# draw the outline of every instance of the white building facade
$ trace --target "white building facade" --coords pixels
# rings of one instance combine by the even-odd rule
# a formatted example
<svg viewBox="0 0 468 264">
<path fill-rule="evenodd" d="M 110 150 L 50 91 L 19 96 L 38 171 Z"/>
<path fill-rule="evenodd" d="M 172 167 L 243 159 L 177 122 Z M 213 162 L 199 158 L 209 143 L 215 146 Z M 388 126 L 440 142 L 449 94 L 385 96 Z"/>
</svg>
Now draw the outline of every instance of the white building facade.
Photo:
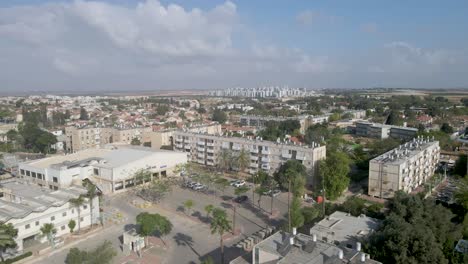
<svg viewBox="0 0 468 264">
<path fill-rule="evenodd" d="M 369 166 L 369 174 L 368 191 L 369 195 L 382 198 L 389 198 L 393 197 L 395 192 L 401 190 L 407 193 L 411 193 L 428 181 L 429 178 L 433 176 L 439 162 L 440 156 L 440 151 L 439 142 L 433 139 L 423 138 L 416 138 L 411 141 L 399 146 L 399 147 L 388 152 L 371 160 Z"/>
</svg>

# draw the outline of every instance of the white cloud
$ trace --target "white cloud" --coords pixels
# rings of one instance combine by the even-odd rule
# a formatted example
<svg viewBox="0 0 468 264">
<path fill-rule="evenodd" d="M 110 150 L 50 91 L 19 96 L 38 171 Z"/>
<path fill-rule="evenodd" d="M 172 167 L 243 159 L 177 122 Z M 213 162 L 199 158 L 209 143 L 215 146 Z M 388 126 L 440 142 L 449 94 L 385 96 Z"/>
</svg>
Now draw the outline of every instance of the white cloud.
<svg viewBox="0 0 468 264">
<path fill-rule="evenodd" d="M 317 11 L 308 10 L 304 10 L 297 14 L 296 19 L 300 24 L 305 25 L 307 26 L 312 24 L 314 21 L 315 20 L 321 16 L 321 14 Z"/>
<path fill-rule="evenodd" d="M 391 64 L 395 67 L 404 70 L 410 69 L 415 70 L 432 70 L 441 69 L 441 67 L 449 65 L 456 63 L 456 59 L 455 55 L 451 52 L 444 50 L 430 50 L 416 47 L 406 42 L 399 41 L 395 41 L 385 45 L 386 48 L 390 53 Z"/>
</svg>

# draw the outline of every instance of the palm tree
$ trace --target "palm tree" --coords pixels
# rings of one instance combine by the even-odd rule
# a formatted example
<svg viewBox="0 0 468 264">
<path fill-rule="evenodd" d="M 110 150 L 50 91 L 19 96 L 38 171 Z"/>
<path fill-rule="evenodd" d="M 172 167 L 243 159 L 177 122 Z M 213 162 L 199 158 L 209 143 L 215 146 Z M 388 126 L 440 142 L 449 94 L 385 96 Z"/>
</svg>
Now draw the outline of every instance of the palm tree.
<svg viewBox="0 0 468 264">
<path fill-rule="evenodd" d="M 69 201 L 70 203 L 73 207 L 77 208 L 78 218 L 78 232 L 80 232 L 80 228 L 81 228 L 80 224 L 81 220 L 80 213 L 81 215 L 81 207 L 85 202 L 84 198 L 80 195 L 79 197 L 70 199 Z"/>
<path fill-rule="evenodd" d="M 45 223 L 40 229 L 42 236 L 46 236 L 49 243 L 53 248 L 54 246 L 54 242 L 53 244 L 54 237 L 53 235 L 57 232 L 56 227 L 55 229 L 54 224 L 50 223 Z"/>
<path fill-rule="evenodd" d="M 90 207 L 90 219 L 91 229 L 93 225 L 93 202 L 94 198 L 98 196 L 97 188 L 94 184 L 90 183 L 88 183 L 87 188 L 87 193 L 86 195 L 88 199 Z"/>
<path fill-rule="evenodd" d="M 11 223 L 7 224 L 3 223 L 0 223 L 0 256 L 2 263 L 4 260 L 3 253 L 5 252 L 7 248 L 12 248 L 16 247 L 16 243 L 14 239 L 17 236 L 18 230 L 14 228 L 14 227 Z"/>
<path fill-rule="evenodd" d="M 246 151 L 243 147 L 236 158 L 236 163 L 240 170 L 240 172 L 244 172 L 246 168 L 250 165 L 250 152 Z"/>
<path fill-rule="evenodd" d="M 194 201 L 190 199 L 188 200 L 186 200 L 183 205 L 185 209 L 186 208 L 188 212 L 188 215 L 190 215 L 191 210 L 194 205 Z"/>
<path fill-rule="evenodd" d="M 206 210 L 207 216 L 207 217 L 211 214 L 214 209 L 214 206 L 211 204 L 207 205 L 204 207 L 205 212 Z"/>
<path fill-rule="evenodd" d="M 220 237 L 220 242 L 221 260 L 221 264 L 224 264 L 224 241 L 223 237 L 224 233 L 230 230 L 231 228 L 231 224 L 227 217 L 226 211 L 219 208 L 217 208 L 213 210 L 213 218 L 211 222 L 211 233 L 213 234 L 217 233 Z"/>
<path fill-rule="evenodd" d="M 271 195 L 270 194 L 271 199 L 270 210 L 270 215 L 274 214 L 273 213 L 273 204 L 274 198 L 272 194 L 273 190 L 277 189 L 279 186 L 277 182 L 277 181 L 272 178 L 268 177 L 264 185 L 269 190 Z"/>
<path fill-rule="evenodd" d="M 223 173 L 230 168 L 230 167 L 232 163 L 232 155 L 230 150 L 226 149 L 222 149 L 218 156 L 217 161 L 219 168 L 223 169 Z"/>
</svg>

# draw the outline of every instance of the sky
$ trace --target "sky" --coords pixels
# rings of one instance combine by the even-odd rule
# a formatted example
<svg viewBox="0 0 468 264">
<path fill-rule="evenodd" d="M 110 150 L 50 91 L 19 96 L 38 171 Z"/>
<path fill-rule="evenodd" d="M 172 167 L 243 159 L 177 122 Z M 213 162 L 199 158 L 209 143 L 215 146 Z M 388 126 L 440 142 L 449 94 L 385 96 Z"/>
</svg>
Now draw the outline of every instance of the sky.
<svg viewBox="0 0 468 264">
<path fill-rule="evenodd" d="M 259 0 L 220 1 L 208 0 L 105 0 L 98 1 L 68 0 L 0 0 L 0 92 L 55 91 L 65 92 L 90 91 L 125 91 L 189 89 L 222 89 L 232 87 L 282 86 L 303 87 L 311 89 L 330 88 L 405 87 L 422 88 L 463 88 L 468 86 L 468 1 L 404 0 L 366 0 L 352 1 L 330 0 L 305 0 L 301 1 Z"/>
</svg>

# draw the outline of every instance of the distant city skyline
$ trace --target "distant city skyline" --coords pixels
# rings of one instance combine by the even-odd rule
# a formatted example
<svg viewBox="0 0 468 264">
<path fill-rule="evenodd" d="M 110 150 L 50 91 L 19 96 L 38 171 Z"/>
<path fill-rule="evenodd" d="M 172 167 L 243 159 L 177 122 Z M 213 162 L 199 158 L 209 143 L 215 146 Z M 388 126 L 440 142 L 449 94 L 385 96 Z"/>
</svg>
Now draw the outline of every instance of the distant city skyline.
<svg viewBox="0 0 468 264">
<path fill-rule="evenodd" d="M 186 1 L 128 0 L 103 1 L 65 0 L 5 0 L 0 3 L 0 94 L 12 94 L 32 92 L 89 93 L 171 90 L 208 90 L 241 87 L 279 86 L 304 87 L 308 89 L 392 87 L 411 88 L 468 88 L 468 16 L 468 2 L 460 1 L 359 1 L 359 5 L 353 1 L 213 1 L 191 0 Z"/>
</svg>

